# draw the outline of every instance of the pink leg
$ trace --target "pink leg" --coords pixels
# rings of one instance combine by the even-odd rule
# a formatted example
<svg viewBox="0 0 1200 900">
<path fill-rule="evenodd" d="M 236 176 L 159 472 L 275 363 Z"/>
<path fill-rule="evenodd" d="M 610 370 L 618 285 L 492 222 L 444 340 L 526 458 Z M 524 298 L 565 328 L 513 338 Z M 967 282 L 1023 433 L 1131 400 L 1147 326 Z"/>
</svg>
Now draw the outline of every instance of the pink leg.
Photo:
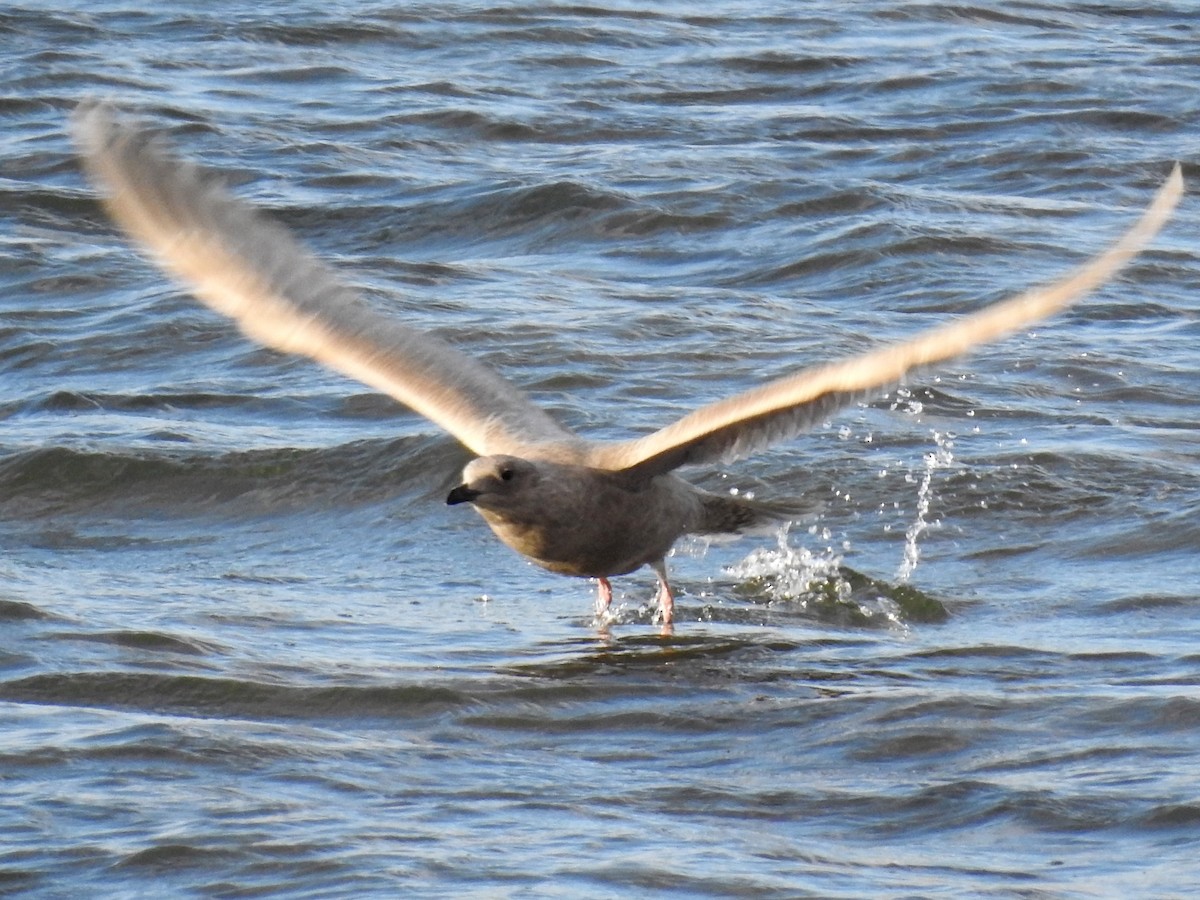
<svg viewBox="0 0 1200 900">
<path fill-rule="evenodd" d="M 658 576 L 658 589 L 656 600 L 660 610 L 664 631 L 668 631 L 673 622 L 673 613 L 674 597 L 668 581 L 665 563 L 661 560 L 650 564 Z"/>
<path fill-rule="evenodd" d="M 612 592 L 611 585 L 607 578 L 601 577 L 598 580 L 598 590 L 596 602 L 596 614 L 600 616 L 604 615 L 608 610 L 610 606 L 612 598 Z"/>
</svg>

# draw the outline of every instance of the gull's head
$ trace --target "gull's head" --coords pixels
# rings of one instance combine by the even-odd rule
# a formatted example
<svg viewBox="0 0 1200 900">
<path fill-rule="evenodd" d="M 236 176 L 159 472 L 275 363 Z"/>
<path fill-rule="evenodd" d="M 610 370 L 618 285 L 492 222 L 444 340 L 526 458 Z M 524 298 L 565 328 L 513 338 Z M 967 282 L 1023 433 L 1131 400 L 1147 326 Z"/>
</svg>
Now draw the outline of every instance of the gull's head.
<svg viewBox="0 0 1200 900">
<path fill-rule="evenodd" d="M 499 455 L 475 458 L 463 469 L 463 482 L 451 491 L 446 502 L 450 505 L 468 502 L 485 509 L 502 509 L 512 506 L 517 499 L 528 492 L 541 479 L 538 469 L 532 462 L 517 457 Z"/>
</svg>

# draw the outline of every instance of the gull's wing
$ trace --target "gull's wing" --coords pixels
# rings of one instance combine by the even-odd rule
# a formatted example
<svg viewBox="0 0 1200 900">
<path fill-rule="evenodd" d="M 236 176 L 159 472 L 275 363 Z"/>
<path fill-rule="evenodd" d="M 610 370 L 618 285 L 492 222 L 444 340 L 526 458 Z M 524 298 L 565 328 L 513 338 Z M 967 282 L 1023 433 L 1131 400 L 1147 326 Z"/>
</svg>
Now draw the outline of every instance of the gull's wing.
<svg viewBox="0 0 1200 900">
<path fill-rule="evenodd" d="M 466 446 L 478 454 L 516 453 L 547 444 L 573 447 L 580 441 L 502 377 L 429 333 L 409 328 L 371 310 L 282 228 L 228 194 L 219 181 L 193 165 L 173 158 L 159 142 L 122 120 L 105 104 L 85 104 L 75 113 L 74 132 L 88 175 L 104 190 L 107 211 L 131 237 L 152 251 L 161 265 L 182 280 L 210 307 L 234 319 L 248 336 L 273 349 L 306 355 L 384 392 L 446 429 Z"/>
<path fill-rule="evenodd" d="M 738 458 L 814 426 L 840 407 L 871 397 L 899 383 L 912 370 L 961 355 L 975 345 L 1003 336 L 1056 312 L 1108 280 L 1154 237 L 1169 217 L 1184 191 L 1180 168 L 1177 164 L 1141 218 L 1117 243 L 1055 284 L 1029 291 L 898 344 L 886 346 L 842 362 L 811 368 L 702 408 L 643 438 L 590 448 L 588 463 L 599 468 L 622 471 L 637 477 L 649 477 L 688 464 Z"/>
</svg>

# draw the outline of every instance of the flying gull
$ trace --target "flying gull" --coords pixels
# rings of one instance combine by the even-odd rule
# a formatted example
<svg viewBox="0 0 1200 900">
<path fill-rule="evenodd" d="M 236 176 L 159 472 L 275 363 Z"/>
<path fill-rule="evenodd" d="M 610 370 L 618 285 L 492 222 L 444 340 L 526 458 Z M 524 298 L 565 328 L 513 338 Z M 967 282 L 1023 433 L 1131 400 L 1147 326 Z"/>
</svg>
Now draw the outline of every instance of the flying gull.
<svg viewBox="0 0 1200 900">
<path fill-rule="evenodd" d="M 673 598 L 664 559 L 681 535 L 736 532 L 778 514 L 769 504 L 702 491 L 673 473 L 678 467 L 740 458 L 819 424 L 840 408 L 891 389 L 915 370 L 950 359 L 1057 312 L 1107 281 L 1151 240 L 1169 218 L 1184 189 L 1178 164 L 1141 217 L 1116 243 L 1057 282 L 996 303 L 900 342 L 829 364 L 811 367 L 693 411 L 654 433 L 617 442 L 589 441 L 560 424 L 501 376 L 438 338 L 375 312 L 284 229 L 228 193 L 219 178 L 173 155 L 165 144 L 102 103 L 85 103 L 76 111 L 73 127 L 86 171 L 101 190 L 111 218 L 211 308 L 235 320 L 247 336 L 275 350 L 305 355 L 387 394 L 444 428 L 474 454 L 446 503 L 470 503 L 505 544 L 552 572 L 598 579 L 597 611 L 605 611 L 611 600 L 610 578 L 650 565 L 658 579 L 657 601 L 664 627 L 672 624 Z"/>
</svg>

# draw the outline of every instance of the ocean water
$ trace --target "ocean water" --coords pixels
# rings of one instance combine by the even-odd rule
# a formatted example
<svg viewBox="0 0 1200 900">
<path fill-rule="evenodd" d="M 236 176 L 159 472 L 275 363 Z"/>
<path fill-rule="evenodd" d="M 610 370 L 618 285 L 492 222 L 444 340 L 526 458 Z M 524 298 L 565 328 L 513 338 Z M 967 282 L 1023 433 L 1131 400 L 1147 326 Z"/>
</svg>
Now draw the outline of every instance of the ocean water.
<svg viewBox="0 0 1200 900">
<path fill-rule="evenodd" d="M 168 281 L 112 228 L 80 174 L 65 128 L 76 102 L 104 96 L 137 114 L 290 228 L 388 314 L 436 331 L 503 372 L 569 425 L 598 438 L 649 432 L 698 404 L 931 325 L 1062 273 L 1124 230 L 1177 159 L 1198 185 L 1200 49 L 1193 3 L 652 3 L 17 3 L 0 8 L 0 894 L 43 897 L 248 896 L 1187 897 L 1200 888 L 1200 204 L 1188 197 L 1162 236 L 1118 279 L 1066 314 L 939 370 L 750 460 L 687 474 L 708 488 L 820 502 L 815 518 L 732 542 L 684 541 L 669 562 L 680 594 L 673 636 L 651 624 L 652 574 L 616 580 L 617 622 L 601 628 L 592 616 L 593 584 L 545 574 L 502 547 L 471 511 L 442 502 L 468 455 L 450 438 L 385 397 L 307 362 L 258 349 Z"/>
</svg>

